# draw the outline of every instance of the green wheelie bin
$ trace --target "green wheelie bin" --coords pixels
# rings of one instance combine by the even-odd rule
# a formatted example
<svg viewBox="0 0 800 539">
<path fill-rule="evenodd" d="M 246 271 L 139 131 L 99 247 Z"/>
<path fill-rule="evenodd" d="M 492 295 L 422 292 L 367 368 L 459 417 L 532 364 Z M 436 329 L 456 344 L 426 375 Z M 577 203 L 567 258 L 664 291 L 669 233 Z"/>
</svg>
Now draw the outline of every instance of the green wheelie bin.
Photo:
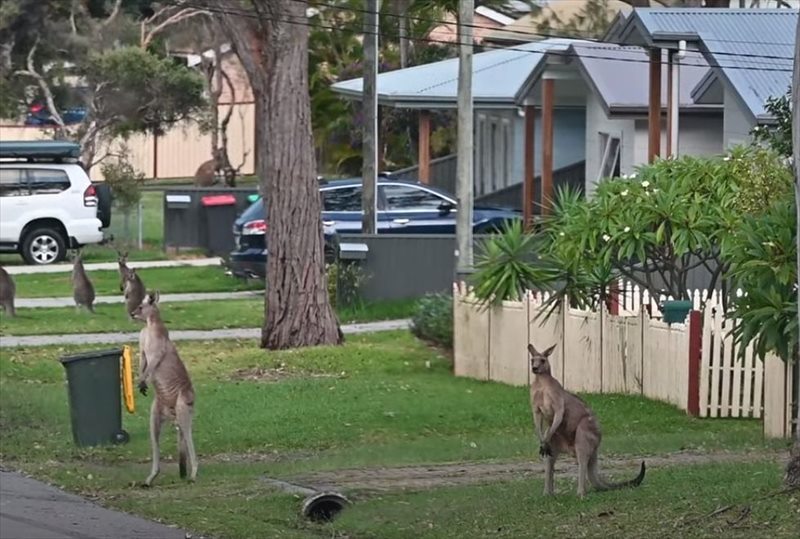
<svg viewBox="0 0 800 539">
<path fill-rule="evenodd" d="M 76 445 L 83 447 L 101 445 L 126 443 L 129 439 L 128 433 L 122 429 L 122 415 L 120 361 L 122 353 L 121 349 L 109 349 L 66 356 L 60 359 L 66 371 L 73 438 Z"/>
</svg>

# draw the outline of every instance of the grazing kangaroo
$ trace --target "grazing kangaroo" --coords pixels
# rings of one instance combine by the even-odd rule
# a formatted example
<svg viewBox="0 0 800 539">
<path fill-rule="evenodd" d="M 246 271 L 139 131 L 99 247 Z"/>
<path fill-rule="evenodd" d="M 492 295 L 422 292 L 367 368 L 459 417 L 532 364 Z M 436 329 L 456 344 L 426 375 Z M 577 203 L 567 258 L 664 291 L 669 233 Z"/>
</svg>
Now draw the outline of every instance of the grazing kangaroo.
<svg viewBox="0 0 800 539">
<path fill-rule="evenodd" d="M 95 290 L 84 268 L 80 251 L 77 251 L 73 258 L 73 270 L 72 274 L 73 296 L 77 308 L 84 305 L 91 313 L 95 313 L 93 303 L 95 299 Z"/>
<path fill-rule="evenodd" d="M 141 330 L 139 339 L 140 357 L 140 371 L 138 387 L 143 396 L 147 394 L 148 382 L 152 383 L 155 390 L 155 397 L 151 406 L 150 425 L 150 437 L 152 453 L 152 462 L 151 471 L 144 484 L 149 487 L 160 471 L 160 457 L 159 440 L 163 419 L 172 419 L 177 423 L 178 431 L 179 466 L 180 477 L 185 478 L 187 474 L 187 459 L 190 466 L 189 481 L 195 481 L 198 469 L 198 464 L 192 437 L 192 420 L 195 398 L 193 386 L 186 368 L 179 356 L 176 347 L 170 339 L 168 331 L 161 319 L 158 307 L 159 293 L 149 293 L 143 302 L 134 310 L 134 318 L 145 322 L 146 326 Z"/>
<path fill-rule="evenodd" d="M 8 316 L 14 317 L 16 313 L 14 304 L 15 294 L 15 284 L 13 280 L 6 270 L 0 265 L 0 306 Z"/>
<path fill-rule="evenodd" d="M 529 343 L 528 348 L 530 356 L 531 371 L 535 376 L 530 388 L 530 397 L 535 427 L 540 443 L 540 455 L 545 458 L 545 478 L 544 495 L 554 494 L 554 465 L 560 453 L 569 453 L 577 458 L 579 467 L 578 476 L 578 495 L 583 498 L 586 493 L 586 478 L 597 490 L 609 490 L 640 485 L 645 475 L 645 465 L 643 461 L 638 476 L 632 480 L 619 483 L 607 483 L 600 475 L 598 469 L 598 451 L 601 440 L 601 430 L 596 418 L 590 408 L 577 396 L 565 390 L 552 375 L 548 358 L 553 352 L 555 345 L 540 353 Z"/>
<path fill-rule="evenodd" d="M 130 269 L 127 265 L 128 257 L 128 253 L 127 251 L 123 253 L 117 250 L 118 258 L 118 271 L 120 279 L 119 290 L 123 292 L 125 283 L 127 272 Z"/>
<path fill-rule="evenodd" d="M 134 268 L 130 268 L 126 270 L 124 281 L 124 295 L 126 312 L 131 320 L 133 320 L 133 312 L 141 305 L 145 298 L 146 292 L 144 284 Z"/>
</svg>

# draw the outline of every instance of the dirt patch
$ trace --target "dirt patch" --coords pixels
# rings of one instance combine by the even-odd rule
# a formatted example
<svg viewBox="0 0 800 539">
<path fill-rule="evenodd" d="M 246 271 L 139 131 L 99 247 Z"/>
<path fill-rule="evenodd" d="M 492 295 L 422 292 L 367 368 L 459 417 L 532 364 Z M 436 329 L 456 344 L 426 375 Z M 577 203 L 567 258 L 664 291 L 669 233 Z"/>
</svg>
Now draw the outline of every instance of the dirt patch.
<svg viewBox="0 0 800 539">
<path fill-rule="evenodd" d="M 255 367 L 238 369 L 230 374 L 230 379 L 234 381 L 248 381 L 266 383 L 277 382 L 285 379 L 294 377 L 313 378 L 343 378 L 344 374 L 314 373 L 305 373 L 289 370 L 282 366 L 275 368 L 271 368 Z"/>
<path fill-rule="evenodd" d="M 509 481 L 542 476 L 544 472 L 543 462 L 512 461 L 507 462 L 473 463 L 457 463 L 441 465 L 362 469 L 352 469 L 310 473 L 288 478 L 290 483 L 320 490 L 332 490 L 378 492 L 405 490 L 422 490 L 443 487 Z M 785 455 L 779 452 L 769 453 L 680 453 L 642 458 L 601 458 L 601 472 L 613 480 L 635 477 L 642 460 L 646 460 L 648 469 L 676 466 L 728 462 L 749 462 L 763 460 L 781 460 Z M 577 465 L 573 460 L 564 459 L 557 462 L 556 471 L 557 476 L 577 477 Z"/>
</svg>

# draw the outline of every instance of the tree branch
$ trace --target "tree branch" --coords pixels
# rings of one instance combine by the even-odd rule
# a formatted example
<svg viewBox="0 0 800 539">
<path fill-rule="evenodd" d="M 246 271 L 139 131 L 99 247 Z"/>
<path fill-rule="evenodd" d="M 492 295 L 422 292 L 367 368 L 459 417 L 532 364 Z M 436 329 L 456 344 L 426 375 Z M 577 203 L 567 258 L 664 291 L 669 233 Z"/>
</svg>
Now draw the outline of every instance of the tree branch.
<svg viewBox="0 0 800 539">
<path fill-rule="evenodd" d="M 49 85 L 42 75 L 36 70 L 34 61 L 35 53 L 39 43 L 38 36 L 27 56 L 27 70 L 19 70 L 14 73 L 17 75 L 32 77 L 37 83 L 45 97 L 49 112 L 56 123 L 58 127 L 57 129 L 59 136 L 63 136 L 63 132 L 65 125 L 61 116 L 55 104 L 54 97 Z"/>
<path fill-rule="evenodd" d="M 104 28 L 110 25 L 118 15 L 120 11 L 122 0 L 116 0 L 115 4 L 109 17 L 104 20 L 101 24 L 101 28 Z"/>
<path fill-rule="evenodd" d="M 190 18 L 200 15 L 209 15 L 208 11 L 192 8 L 183 8 L 178 11 L 154 27 L 148 32 L 144 33 L 144 22 L 143 25 L 143 36 L 141 40 L 141 48 L 147 48 L 157 34 L 161 33 L 165 29 Z M 156 15 L 155 15 L 147 20 L 151 21 L 155 19 Z"/>
</svg>

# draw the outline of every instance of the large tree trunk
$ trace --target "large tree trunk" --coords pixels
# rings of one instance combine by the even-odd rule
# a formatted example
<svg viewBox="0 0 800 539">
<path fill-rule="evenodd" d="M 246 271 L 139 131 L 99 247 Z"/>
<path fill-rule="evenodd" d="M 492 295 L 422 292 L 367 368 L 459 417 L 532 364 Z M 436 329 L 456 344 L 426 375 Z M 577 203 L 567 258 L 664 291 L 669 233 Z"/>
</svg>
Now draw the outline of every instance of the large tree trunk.
<svg viewBox="0 0 800 539">
<path fill-rule="evenodd" d="M 292 0 L 251 0 L 247 2 L 227 0 L 228 12 L 221 17 L 230 40 L 235 44 L 253 88 L 259 114 L 255 124 L 260 127 L 257 139 L 258 170 L 267 206 L 269 226 L 267 235 L 268 255 L 265 318 L 261 342 L 262 347 L 274 349 L 341 343 L 343 339 L 337 318 L 328 299 L 324 262 L 320 196 L 316 176 L 308 84 L 308 26 L 292 23 L 305 18 L 305 4 Z M 255 14 L 253 18 L 237 16 L 242 10 Z"/>
</svg>

